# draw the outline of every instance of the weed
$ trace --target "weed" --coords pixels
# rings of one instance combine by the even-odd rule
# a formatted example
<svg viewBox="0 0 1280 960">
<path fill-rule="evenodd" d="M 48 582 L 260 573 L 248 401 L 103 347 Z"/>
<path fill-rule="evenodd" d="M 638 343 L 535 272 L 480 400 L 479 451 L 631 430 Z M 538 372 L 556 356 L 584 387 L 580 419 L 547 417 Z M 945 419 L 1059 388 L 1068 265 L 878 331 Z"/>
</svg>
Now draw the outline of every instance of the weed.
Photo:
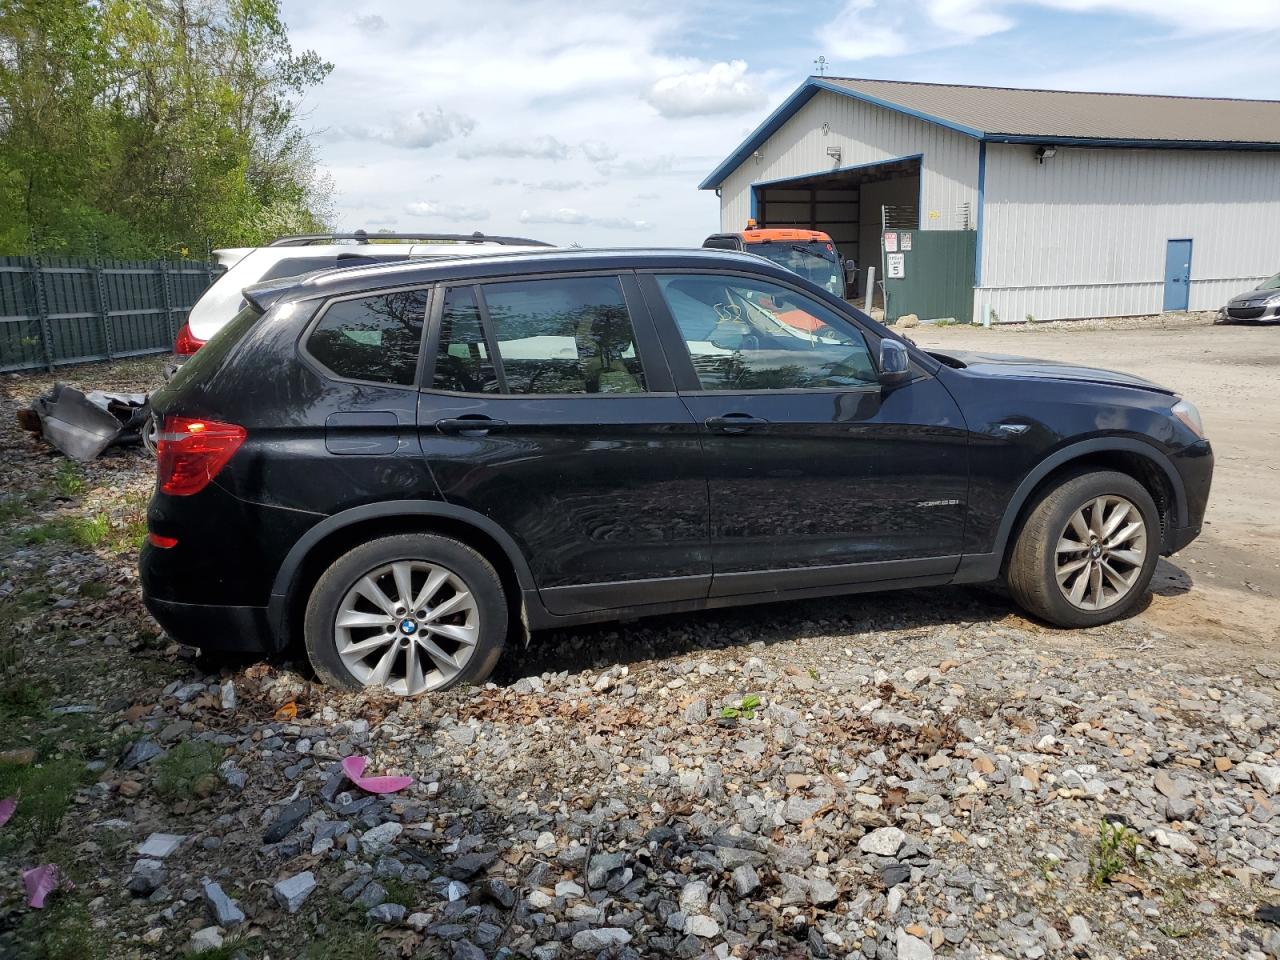
<svg viewBox="0 0 1280 960">
<path fill-rule="evenodd" d="M 372 933 L 352 923 L 340 925 L 333 925 L 325 937 L 312 939 L 302 954 L 302 960 L 379 960 L 380 952 L 377 941 Z"/>
<path fill-rule="evenodd" d="M 1182 939 L 1191 937 L 1196 935 L 1200 932 L 1200 928 L 1196 926 L 1182 927 L 1160 924 L 1157 928 L 1160 932 L 1171 939 Z"/>
<path fill-rule="evenodd" d="M 64 894 L 56 894 L 44 911 L 29 914 L 24 925 L 27 929 L 22 939 L 34 947 L 33 955 L 41 960 L 98 960 L 102 955 L 100 948 L 101 937 L 93 931 L 87 908 L 81 900 L 68 897 Z"/>
<path fill-rule="evenodd" d="M 415 908 L 421 898 L 419 891 L 413 884 L 394 878 L 388 878 L 382 882 L 386 892 L 387 902 L 400 904 L 411 910 Z"/>
<path fill-rule="evenodd" d="M 206 742 L 187 741 L 177 746 L 155 761 L 155 788 L 160 795 L 171 800 L 185 799 L 193 796 L 195 784 L 204 777 L 215 774 L 218 765 L 222 758 L 222 751 L 214 745 Z"/>
<path fill-rule="evenodd" d="M 90 599 L 102 599 L 109 593 L 110 589 L 108 585 L 96 580 L 89 580 L 81 583 L 78 588 L 78 593 L 83 597 Z"/>
<path fill-rule="evenodd" d="M 236 957 L 243 955 L 251 948 L 256 952 L 261 945 L 257 938 L 248 938 L 237 935 L 227 938 L 221 947 L 197 951 L 189 951 L 182 954 L 183 960 L 232 960 Z"/>
<path fill-rule="evenodd" d="M 0 720 L 10 720 L 35 717 L 44 713 L 47 708 L 46 692 L 38 685 L 25 678 L 15 678 L 0 685 Z"/>
<path fill-rule="evenodd" d="M 19 495 L 9 495 L 0 498 L 0 522 L 7 523 L 27 518 L 33 513 L 32 507 L 27 497 Z"/>
<path fill-rule="evenodd" d="M 74 542 L 77 538 L 77 533 L 73 522 L 70 518 L 60 517 L 53 520 L 27 528 L 22 534 L 23 542 L 27 545 L 38 545 L 50 542 Z"/>
<path fill-rule="evenodd" d="M 106 542 L 112 536 L 112 528 L 109 516 L 105 513 L 99 512 L 88 518 L 76 518 L 71 521 L 71 527 L 74 539 L 85 546 L 90 547 L 97 547 Z"/>
<path fill-rule="evenodd" d="M 810 678 L 816 682 L 820 679 L 819 672 L 814 668 L 810 667 L 807 672 Z"/>
<path fill-rule="evenodd" d="M 759 696 L 752 694 L 743 698 L 737 706 L 726 706 L 721 709 L 720 714 L 721 719 L 742 719 L 749 720 L 754 719 L 756 710 L 762 705 Z"/>
<path fill-rule="evenodd" d="M 1089 857 L 1089 873 L 1091 884 L 1100 889 L 1116 875 L 1137 864 L 1139 859 L 1138 842 L 1138 834 L 1133 830 L 1122 823 L 1103 820 L 1099 826 L 1098 852 Z"/>
<path fill-rule="evenodd" d="M 86 484 L 82 469 L 78 464 L 70 460 L 65 460 L 60 465 L 54 476 L 54 486 L 57 493 L 61 496 L 69 499 L 77 496 L 84 491 Z"/>
<path fill-rule="evenodd" d="M 12 823 L 14 829 L 29 833 L 38 844 L 44 844 L 55 834 L 70 804 L 75 791 L 86 777 L 86 767 L 79 757 L 52 760 L 39 764 L 24 764 L 6 763 L 0 764 L 0 796 L 18 795 L 19 799 Z"/>
</svg>

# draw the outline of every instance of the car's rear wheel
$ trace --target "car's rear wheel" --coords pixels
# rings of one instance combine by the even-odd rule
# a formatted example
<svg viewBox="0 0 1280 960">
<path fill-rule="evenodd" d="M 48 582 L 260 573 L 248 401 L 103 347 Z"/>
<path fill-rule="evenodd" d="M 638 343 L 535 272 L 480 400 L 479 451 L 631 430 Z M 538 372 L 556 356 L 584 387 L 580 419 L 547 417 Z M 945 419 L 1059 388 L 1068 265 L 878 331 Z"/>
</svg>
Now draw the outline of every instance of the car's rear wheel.
<svg viewBox="0 0 1280 960">
<path fill-rule="evenodd" d="M 1160 545 L 1160 517 L 1150 493 L 1131 476 L 1113 471 L 1091 471 L 1073 475 L 1045 493 L 1029 513 L 1011 555 L 1006 578 L 1015 601 L 1031 614 L 1061 627 L 1087 627 L 1109 622 L 1129 614 L 1145 594 L 1158 560 Z"/>
<path fill-rule="evenodd" d="M 408 534 L 381 538 L 356 547 L 336 560 L 317 581 L 307 605 L 304 630 L 307 653 L 319 677 L 329 683 L 347 688 L 382 687 L 405 697 L 486 679 L 503 651 L 507 630 L 507 608 L 501 581 L 493 567 L 477 552 L 459 541 L 431 534 Z"/>
</svg>

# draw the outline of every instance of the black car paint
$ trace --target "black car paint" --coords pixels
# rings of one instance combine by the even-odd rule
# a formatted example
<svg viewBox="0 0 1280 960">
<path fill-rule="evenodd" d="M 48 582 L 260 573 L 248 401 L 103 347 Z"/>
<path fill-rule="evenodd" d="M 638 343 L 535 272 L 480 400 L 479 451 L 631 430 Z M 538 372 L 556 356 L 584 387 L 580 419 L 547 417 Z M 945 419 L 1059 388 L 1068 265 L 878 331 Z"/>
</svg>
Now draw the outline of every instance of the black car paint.
<svg viewBox="0 0 1280 960">
<path fill-rule="evenodd" d="M 1200 529 L 1212 468 L 1210 447 L 1169 414 L 1172 396 L 1138 378 L 1035 361 L 958 355 L 940 360 L 910 345 L 913 375 L 906 384 L 845 391 L 702 392 L 650 272 L 711 270 L 771 280 L 815 297 L 860 325 L 874 357 L 881 338 L 902 339 L 832 295 L 757 257 L 706 250 L 538 253 L 350 269 L 249 292 L 268 312 L 240 336 L 216 337 L 151 401 L 157 413 L 220 419 L 246 427 L 248 441 L 206 488 L 191 497 L 154 494 L 148 513 L 150 530 L 180 540 L 172 549 L 144 546 L 141 568 L 147 606 L 173 635 L 198 645 L 271 650 L 289 641 L 310 558 L 354 524 L 439 522 L 476 537 L 508 564 L 530 628 L 775 599 L 995 578 L 1021 507 L 1045 474 L 1076 457 L 1115 453 L 1139 457 L 1167 480 L 1170 496 L 1165 552 L 1184 546 Z M 434 288 L 417 382 L 428 384 L 440 300 L 437 284 L 582 272 L 621 277 L 649 382 L 648 394 L 547 396 L 468 395 L 334 379 L 299 348 L 316 310 L 333 297 L 400 287 Z M 704 422 L 737 414 L 768 421 L 726 431 Z M 500 425 L 460 430 L 454 421 L 486 417 Z"/>
</svg>

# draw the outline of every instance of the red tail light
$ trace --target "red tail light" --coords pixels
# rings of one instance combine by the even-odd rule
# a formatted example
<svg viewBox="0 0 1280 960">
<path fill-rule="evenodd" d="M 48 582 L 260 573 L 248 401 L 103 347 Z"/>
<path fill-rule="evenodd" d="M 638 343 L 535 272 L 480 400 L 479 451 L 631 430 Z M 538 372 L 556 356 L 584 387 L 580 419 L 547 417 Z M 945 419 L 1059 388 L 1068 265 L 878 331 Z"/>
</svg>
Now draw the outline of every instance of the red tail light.
<svg viewBox="0 0 1280 960">
<path fill-rule="evenodd" d="M 196 337 L 191 333 L 189 322 L 183 324 L 177 336 L 174 349 L 175 354 L 182 356 L 191 356 L 207 342 Z"/>
<path fill-rule="evenodd" d="M 214 421 L 166 416 L 157 443 L 159 488 L 162 493 L 178 496 L 192 495 L 202 490 L 233 456 L 245 439 L 246 431 L 242 426 Z"/>
<path fill-rule="evenodd" d="M 170 549 L 174 547 L 178 544 L 178 539 L 173 537 L 164 536 L 152 532 L 148 534 L 148 542 L 155 547 L 163 549 Z"/>
</svg>

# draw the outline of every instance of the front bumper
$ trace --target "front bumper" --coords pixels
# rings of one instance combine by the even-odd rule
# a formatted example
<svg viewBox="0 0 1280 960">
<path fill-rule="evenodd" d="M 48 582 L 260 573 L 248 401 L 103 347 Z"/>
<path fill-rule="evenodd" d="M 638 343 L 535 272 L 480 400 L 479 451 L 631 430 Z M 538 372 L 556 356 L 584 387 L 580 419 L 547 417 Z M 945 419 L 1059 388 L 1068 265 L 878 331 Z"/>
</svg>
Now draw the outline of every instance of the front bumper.
<svg viewBox="0 0 1280 960">
<path fill-rule="evenodd" d="M 1218 316 L 1219 322 L 1245 322 L 1274 323 L 1280 322 L 1280 303 L 1269 305 L 1248 305 L 1231 303 L 1220 309 Z"/>
<path fill-rule="evenodd" d="M 1201 440 L 1179 450 L 1171 459 L 1182 481 L 1186 515 L 1175 515 L 1175 525 L 1166 532 L 1164 553 L 1168 555 L 1184 548 L 1200 534 L 1211 488 L 1214 460 L 1212 446 L 1208 440 Z"/>
</svg>

